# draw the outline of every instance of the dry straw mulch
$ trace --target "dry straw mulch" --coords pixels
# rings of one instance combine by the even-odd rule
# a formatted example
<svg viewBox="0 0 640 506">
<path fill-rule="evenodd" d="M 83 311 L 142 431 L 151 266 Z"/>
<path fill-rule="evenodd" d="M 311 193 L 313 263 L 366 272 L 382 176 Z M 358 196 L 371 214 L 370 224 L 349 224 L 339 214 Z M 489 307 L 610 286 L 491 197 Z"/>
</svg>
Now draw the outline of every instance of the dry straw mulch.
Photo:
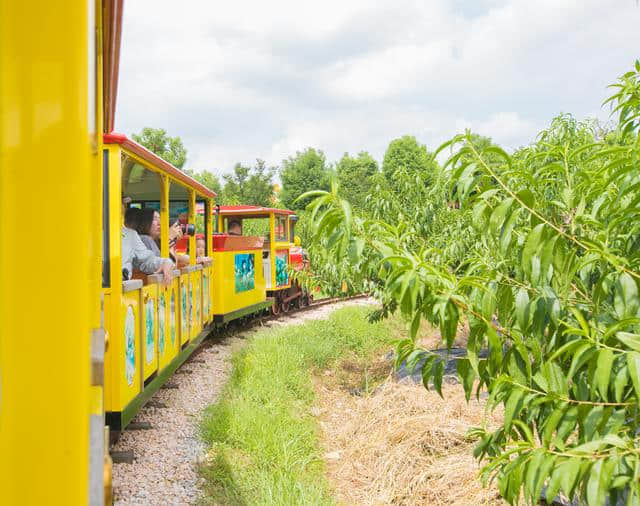
<svg viewBox="0 0 640 506">
<path fill-rule="evenodd" d="M 466 403 L 461 385 L 443 385 L 444 400 L 437 394 L 409 381 L 397 382 L 390 377 L 369 395 L 359 396 L 350 394 L 335 374 L 327 373 L 316 381 L 317 403 L 313 411 L 320 421 L 328 476 L 336 498 L 341 504 L 356 505 L 475 505 L 505 504 L 499 497 L 495 485 L 485 490 L 478 477 L 479 466 L 472 456 L 473 443 L 465 437 L 468 428 L 485 424 L 484 401 Z M 495 414 L 485 421 L 491 425 L 495 425 L 500 414 Z"/>
</svg>

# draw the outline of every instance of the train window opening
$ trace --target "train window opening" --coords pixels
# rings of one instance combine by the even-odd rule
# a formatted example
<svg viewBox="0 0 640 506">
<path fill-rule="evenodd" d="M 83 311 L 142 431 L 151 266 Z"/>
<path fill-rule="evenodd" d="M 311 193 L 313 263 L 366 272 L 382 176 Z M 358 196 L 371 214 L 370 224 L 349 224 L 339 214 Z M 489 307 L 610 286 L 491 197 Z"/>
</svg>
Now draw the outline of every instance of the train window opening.
<svg viewBox="0 0 640 506">
<path fill-rule="evenodd" d="M 110 217 L 110 210 L 109 201 L 110 197 L 109 186 L 109 152 L 105 149 L 103 152 L 103 173 L 102 216 L 102 287 L 107 288 L 111 286 L 111 274 L 110 263 L 111 259 Z"/>
<path fill-rule="evenodd" d="M 205 213 L 196 213 L 196 217 L 195 228 L 196 234 L 205 234 Z M 205 200 L 196 200 L 196 209 L 200 209 L 205 207 Z"/>
<path fill-rule="evenodd" d="M 289 242 L 294 243 L 295 241 L 295 227 L 298 220 L 298 217 L 295 215 L 291 215 L 289 218 Z"/>
<path fill-rule="evenodd" d="M 288 242 L 287 231 L 287 225 L 288 221 L 287 216 L 282 216 L 276 215 L 275 218 L 275 234 L 274 232 L 276 242 Z"/>
<path fill-rule="evenodd" d="M 229 216 L 225 218 L 225 231 L 229 231 L 229 224 L 235 222 L 241 222 L 241 233 L 245 236 L 256 236 L 265 238 L 268 245 L 269 229 L 269 223 L 268 216 L 257 218 L 244 218 Z"/>
</svg>

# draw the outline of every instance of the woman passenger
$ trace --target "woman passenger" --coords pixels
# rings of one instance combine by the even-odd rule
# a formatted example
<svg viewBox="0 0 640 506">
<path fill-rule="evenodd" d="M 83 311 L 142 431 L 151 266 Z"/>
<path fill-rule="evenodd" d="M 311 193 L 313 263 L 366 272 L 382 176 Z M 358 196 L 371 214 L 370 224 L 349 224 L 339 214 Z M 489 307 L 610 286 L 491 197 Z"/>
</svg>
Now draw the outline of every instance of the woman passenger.
<svg viewBox="0 0 640 506">
<path fill-rule="evenodd" d="M 143 243 L 150 250 L 157 256 L 161 256 L 159 245 L 161 233 L 160 218 L 160 214 L 151 208 L 142 208 L 137 230 Z M 177 255 L 173 246 L 170 246 L 170 258 L 177 264 L 179 268 L 189 264 L 189 260 L 188 256 L 182 255 Z M 175 244 L 175 240 L 182 236 L 180 225 L 176 222 L 169 230 L 169 235 L 170 245 Z"/>
<path fill-rule="evenodd" d="M 142 241 L 149 250 L 153 251 L 156 256 L 161 256 L 159 245 L 161 229 L 160 224 L 160 216 L 158 212 L 150 208 L 145 208 L 141 210 L 139 221 L 137 228 L 138 233 Z"/>
</svg>

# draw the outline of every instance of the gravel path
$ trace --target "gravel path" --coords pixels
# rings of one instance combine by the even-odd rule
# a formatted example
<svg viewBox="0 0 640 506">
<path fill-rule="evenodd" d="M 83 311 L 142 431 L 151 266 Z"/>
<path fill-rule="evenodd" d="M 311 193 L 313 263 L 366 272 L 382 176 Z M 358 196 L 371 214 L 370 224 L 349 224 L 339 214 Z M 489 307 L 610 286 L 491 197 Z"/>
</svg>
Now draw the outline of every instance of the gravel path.
<svg viewBox="0 0 640 506">
<path fill-rule="evenodd" d="M 257 326 L 238 335 L 226 337 L 212 344 L 206 344 L 197 355 L 196 362 L 190 361 L 182 366 L 181 370 L 191 371 L 190 374 L 175 374 L 170 381 L 178 385 L 179 389 L 161 389 L 153 396 L 153 401 L 165 404 L 167 408 L 144 407 L 133 422 L 149 422 L 153 425 L 151 430 L 124 431 L 116 445 L 112 449 L 117 451 L 134 450 L 135 459 L 134 464 L 114 464 L 113 475 L 115 505 L 170 505 L 195 504 L 200 497 L 199 482 L 196 465 L 206 452 L 197 432 L 197 425 L 201 411 L 216 400 L 225 384 L 231 369 L 229 359 L 233 351 L 245 343 L 245 337 L 261 328 Z M 309 320 L 326 318 L 335 309 L 348 305 L 366 305 L 374 302 L 370 299 L 356 299 L 322 306 L 293 315 L 283 315 L 279 319 L 266 322 L 264 326 L 271 327 L 299 324 Z"/>
</svg>

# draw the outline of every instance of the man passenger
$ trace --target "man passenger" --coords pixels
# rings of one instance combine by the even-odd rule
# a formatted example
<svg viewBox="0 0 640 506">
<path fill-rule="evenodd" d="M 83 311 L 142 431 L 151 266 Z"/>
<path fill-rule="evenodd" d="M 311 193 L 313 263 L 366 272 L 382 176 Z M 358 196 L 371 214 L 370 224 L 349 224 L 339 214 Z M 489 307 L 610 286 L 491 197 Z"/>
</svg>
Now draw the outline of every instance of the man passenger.
<svg viewBox="0 0 640 506">
<path fill-rule="evenodd" d="M 228 234 L 230 235 L 234 235 L 241 236 L 242 234 L 242 227 L 241 222 L 237 220 L 234 220 L 229 222 L 228 227 Z"/>
</svg>

